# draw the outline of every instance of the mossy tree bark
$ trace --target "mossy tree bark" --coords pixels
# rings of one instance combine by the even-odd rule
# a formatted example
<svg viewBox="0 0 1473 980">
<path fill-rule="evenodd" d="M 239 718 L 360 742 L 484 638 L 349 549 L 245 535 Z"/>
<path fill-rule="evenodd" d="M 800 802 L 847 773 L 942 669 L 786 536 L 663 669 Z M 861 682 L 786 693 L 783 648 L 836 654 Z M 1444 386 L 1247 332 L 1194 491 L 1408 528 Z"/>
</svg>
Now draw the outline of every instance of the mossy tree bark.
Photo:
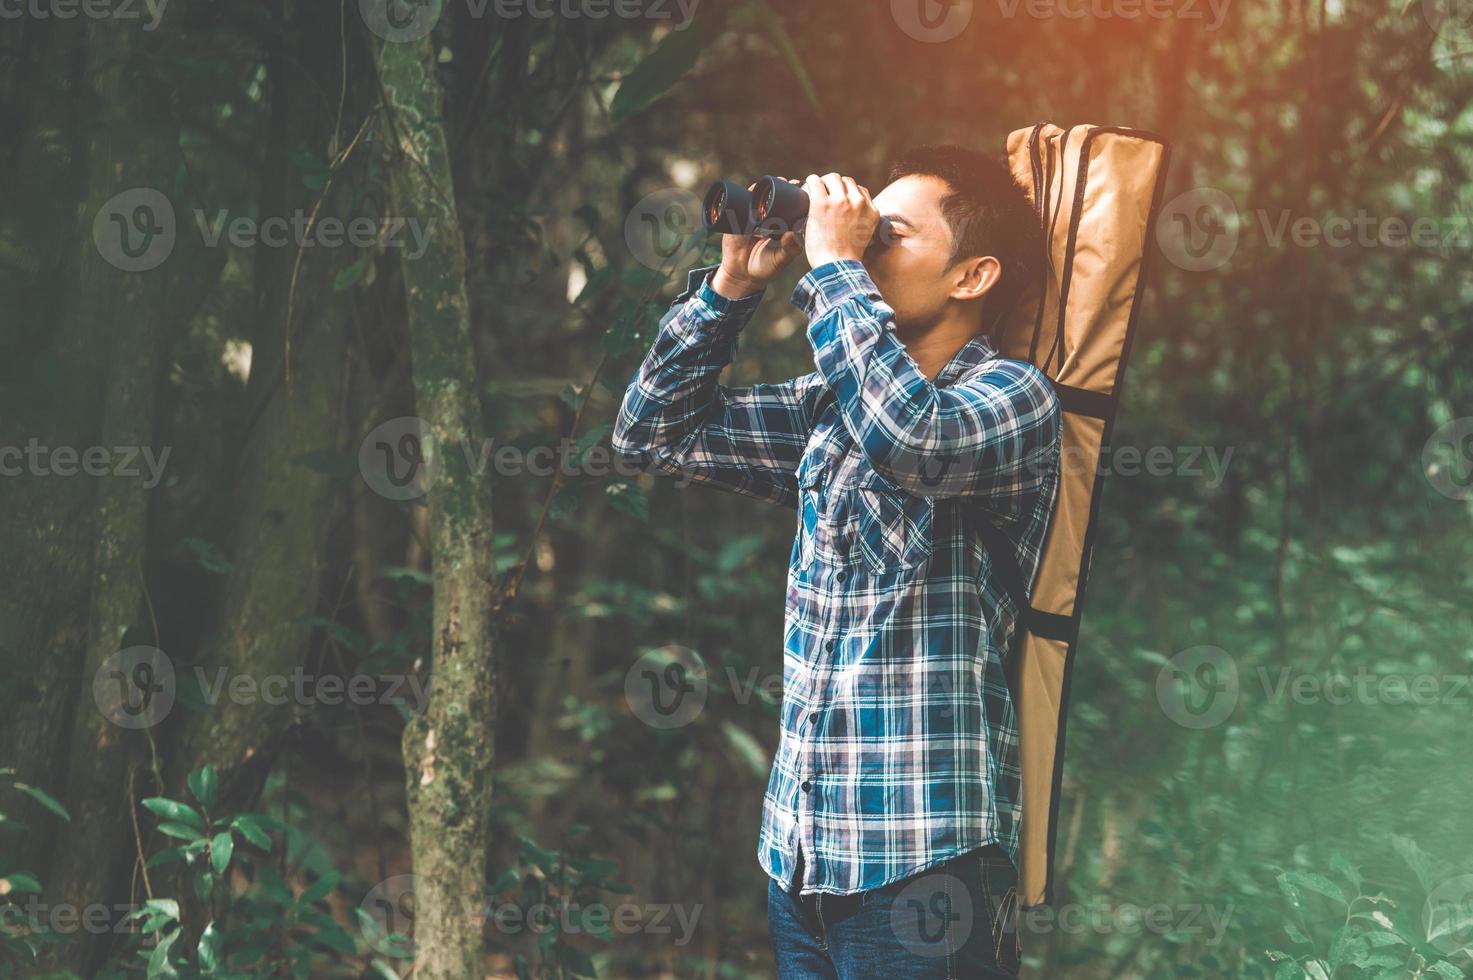
<svg viewBox="0 0 1473 980">
<path fill-rule="evenodd" d="M 178 41 L 170 30 L 148 39 L 120 20 L 94 20 L 87 25 L 83 52 L 95 105 L 108 107 L 89 119 L 86 135 L 76 141 L 85 153 L 71 297 L 45 360 L 91 382 L 85 386 L 56 388 L 49 371 L 35 372 L 43 392 L 22 383 L 14 393 L 26 405 L 17 418 L 42 445 L 70 448 L 82 458 L 95 447 L 109 454 L 147 452 L 168 471 L 169 447 L 156 444 L 155 407 L 164 361 L 220 266 L 220 256 L 204 256 L 196 240 L 177 232 L 187 193 L 175 180 L 180 166 L 178 125 L 168 114 L 168 85 L 153 72 L 143 45 L 170 46 Z M 142 756 L 144 733 L 117 725 L 94 704 L 94 684 L 110 658 L 127 646 L 158 643 L 144 604 L 149 496 L 155 475 L 108 467 L 106 475 L 27 474 L 7 490 L 28 498 L 46 518 L 30 528 L 55 539 L 22 541 L 20 550 L 5 549 L 23 580 L 4 590 L 24 603 L 33 588 L 52 593 L 45 601 L 72 605 L 5 609 L 0 620 L 8 625 L 12 611 L 31 618 L 38 646 L 8 651 L 35 668 L 37 699 L 19 709 L 16 744 L 35 746 L 17 753 L 21 764 L 36 769 L 29 779 L 61 798 L 72 819 L 64 841 L 48 849 L 44 833 L 20 848 L 37 857 L 27 864 L 41 873 L 50 907 L 118 907 L 125 899 L 125 872 L 133 853 L 126 778 L 133 761 Z M 118 267 L 105 254 L 107 228 L 94 240 L 94 219 L 112 206 L 115 196 L 140 189 L 164 194 L 177 210 L 173 242 L 160 266 L 133 270 Z M 72 943 L 53 949 L 49 967 L 89 975 L 95 970 L 105 937 L 92 930 L 79 930 Z M 65 589 L 39 572 L 64 554 Z M 34 824 L 55 827 L 49 817 Z"/>
<path fill-rule="evenodd" d="M 237 783 L 231 776 L 252 760 L 270 759 L 272 744 L 309 705 L 280 704 L 258 697 L 236 703 L 229 699 L 229 679 L 244 675 L 259 684 L 274 676 L 288 676 L 305 661 L 313 630 L 301 621 L 317 609 L 320 582 L 327 561 L 328 535 L 337 512 L 339 485 L 329 476 L 301 464 L 305 454 L 345 449 L 344 391 L 351 366 L 349 297 L 333 288 L 337 275 L 362 255 L 358 248 L 293 245 L 289 247 L 256 246 L 253 257 L 257 300 L 245 429 L 236 466 L 233 535 L 224 548 L 233 568 L 225 587 L 219 645 L 203 665 L 210 684 L 223 675 L 220 700 L 190 719 L 181 735 L 171 784 L 179 786 L 185 773 L 209 761 L 220 770 L 228 788 Z M 324 158 L 331 156 L 336 132 L 345 140 L 362 119 L 363 99 L 351 98 L 338 119 L 338 106 L 321 92 L 336 94 L 342 69 L 336 58 L 322 58 L 323 39 L 338 35 L 337 5 L 291 0 L 281 6 L 286 23 L 263 53 L 270 82 L 271 113 L 263 162 L 260 213 L 264 216 L 311 215 L 321 191 L 308 188 L 290 154 L 301 146 Z M 318 218 L 349 219 L 350 190 L 357 172 L 351 159 L 330 185 Z M 366 71 L 367 64 L 348 65 L 348 72 Z"/>
<path fill-rule="evenodd" d="M 403 740 L 415 881 L 415 976 L 422 980 L 461 979 L 482 974 L 482 908 L 491 799 L 495 680 L 491 636 L 494 602 L 491 501 L 487 481 L 468 467 L 466 448 L 480 448 L 485 435 L 471 335 L 462 234 L 457 216 L 432 40 L 426 38 L 414 43 L 384 43 L 377 52 L 391 131 L 397 143 L 394 183 L 397 212 L 432 227 L 432 245 L 419 260 L 401 259 L 412 339 L 414 387 L 426 459 L 438 472 L 427 493 L 433 572 L 432 690 L 425 711 L 407 726 Z"/>
</svg>

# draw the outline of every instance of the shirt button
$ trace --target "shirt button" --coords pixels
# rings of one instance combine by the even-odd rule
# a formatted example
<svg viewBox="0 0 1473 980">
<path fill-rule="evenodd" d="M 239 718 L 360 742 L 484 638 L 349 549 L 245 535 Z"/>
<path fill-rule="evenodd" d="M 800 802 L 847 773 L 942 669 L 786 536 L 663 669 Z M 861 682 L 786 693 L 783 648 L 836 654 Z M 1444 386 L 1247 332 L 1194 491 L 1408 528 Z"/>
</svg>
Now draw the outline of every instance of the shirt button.
<svg viewBox="0 0 1473 980">
<path fill-rule="evenodd" d="M 812 783 L 806 780 L 802 782 L 800 787 L 804 793 L 810 792 L 812 788 Z"/>
<path fill-rule="evenodd" d="M 833 651 L 835 648 L 835 641 L 831 639 L 826 642 L 825 647 L 826 651 Z"/>
<path fill-rule="evenodd" d="M 843 583 L 847 578 L 847 572 L 840 570 L 836 575 L 836 579 L 839 583 Z"/>
</svg>

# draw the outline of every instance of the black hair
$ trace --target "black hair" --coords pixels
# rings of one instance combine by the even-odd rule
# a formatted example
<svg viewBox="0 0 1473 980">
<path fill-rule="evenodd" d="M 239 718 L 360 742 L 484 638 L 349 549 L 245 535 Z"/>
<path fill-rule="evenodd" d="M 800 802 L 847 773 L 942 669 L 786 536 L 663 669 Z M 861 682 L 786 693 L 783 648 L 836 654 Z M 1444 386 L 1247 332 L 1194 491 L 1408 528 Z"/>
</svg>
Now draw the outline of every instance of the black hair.
<svg viewBox="0 0 1473 980">
<path fill-rule="evenodd" d="M 1001 263 L 1001 277 L 983 300 L 983 325 L 991 326 L 1010 309 L 1040 271 L 1040 264 L 1046 260 L 1042 225 L 1025 192 L 1001 159 L 953 145 L 920 146 L 903 152 L 894 160 L 889 173 L 890 182 L 912 175 L 938 177 L 951 188 L 941 207 L 953 234 L 951 263 L 974 257 L 993 256 Z"/>
</svg>

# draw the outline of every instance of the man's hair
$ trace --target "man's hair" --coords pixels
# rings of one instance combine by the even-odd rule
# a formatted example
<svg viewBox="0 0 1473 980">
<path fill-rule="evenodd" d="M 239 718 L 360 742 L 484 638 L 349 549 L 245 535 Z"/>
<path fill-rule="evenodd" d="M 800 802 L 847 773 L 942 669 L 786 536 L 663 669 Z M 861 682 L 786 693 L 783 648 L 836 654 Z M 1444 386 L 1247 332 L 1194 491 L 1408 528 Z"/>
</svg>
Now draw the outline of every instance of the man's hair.
<svg viewBox="0 0 1473 980">
<path fill-rule="evenodd" d="M 992 256 L 998 259 L 1002 270 L 1000 278 L 984 299 L 982 322 L 990 330 L 998 318 L 1007 312 L 1038 274 L 1045 257 L 1042 225 L 1026 194 L 1002 160 L 953 145 L 919 146 L 900 154 L 892 164 L 889 175 L 890 182 L 909 176 L 930 176 L 943 180 L 952 191 L 943 199 L 942 209 L 954 237 L 950 263 L 973 257 Z"/>
</svg>

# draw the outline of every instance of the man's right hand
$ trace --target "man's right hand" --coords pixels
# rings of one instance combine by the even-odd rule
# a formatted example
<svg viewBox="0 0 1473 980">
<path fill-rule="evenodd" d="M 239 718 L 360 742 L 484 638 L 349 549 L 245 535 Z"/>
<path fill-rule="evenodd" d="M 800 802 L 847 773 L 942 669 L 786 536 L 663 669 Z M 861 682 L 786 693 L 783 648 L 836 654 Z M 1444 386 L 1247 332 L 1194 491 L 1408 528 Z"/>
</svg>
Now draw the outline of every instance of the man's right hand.
<svg viewBox="0 0 1473 980">
<path fill-rule="evenodd" d="M 796 233 L 788 232 L 779 239 L 751 236 L 723 235 L 721 265 L 710 283 L 715 292 L 728 299 L 739 299 L 762 292 L 804 248 Z"/>
</svg>

